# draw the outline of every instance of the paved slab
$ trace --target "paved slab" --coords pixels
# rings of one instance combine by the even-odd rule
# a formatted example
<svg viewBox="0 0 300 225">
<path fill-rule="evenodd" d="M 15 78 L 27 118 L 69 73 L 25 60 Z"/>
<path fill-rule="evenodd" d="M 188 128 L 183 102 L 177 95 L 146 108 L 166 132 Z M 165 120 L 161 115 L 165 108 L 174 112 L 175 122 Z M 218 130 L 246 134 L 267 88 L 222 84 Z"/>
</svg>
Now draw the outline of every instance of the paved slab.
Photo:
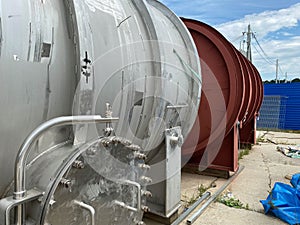
<svg viewBox="0 0 300 225">
<path fill-rule="evenodd" d="M 231 208 L 220 203 L 213 203 L 207 210 L 193 225 L 241 225 L 245 224 L 250 225 L 279 225 L 286 224 L 275 218 L 263 214 L 251 211 L 242 209 L 237 209 Z M 186 224 L 185 222 L 181 224 Z"/>
<path fill-rule="evenodd" d="M 299 145 L 300 144 L 299 133 L 285 133 L 281 132 L 265 131 L 258 131 L 257 134 L 260 138 L 259 139 L 265 142 L 268 142 L 268 139 L 270 142 L 270 140 L 279 144 L 295 145 Z"/>
</svg>

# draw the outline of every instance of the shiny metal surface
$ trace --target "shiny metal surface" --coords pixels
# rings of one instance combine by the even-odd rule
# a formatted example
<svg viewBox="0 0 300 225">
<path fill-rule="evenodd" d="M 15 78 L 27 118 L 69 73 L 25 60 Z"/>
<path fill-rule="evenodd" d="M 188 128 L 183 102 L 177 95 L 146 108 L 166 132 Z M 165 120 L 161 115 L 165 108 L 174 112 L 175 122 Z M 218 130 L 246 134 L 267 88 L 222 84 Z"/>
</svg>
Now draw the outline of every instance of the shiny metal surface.
<svg viewBox="0 0 300 225">
<path fill-rule="evenodd" d="M 129 225 L 134 224 L 134 220 L 140 221 L 143 215 L 141 209 L 145 204 L 145 196 L 141 195 L 142 191 L 145 191 L 145 184 L 140 181 L 146 171 L 134 165 L 143 162 L 134 156 L 135 151 L 126 147 L 132 144 L 128 141 L 123 143 L 119 142 L 115 144 L 111 143 L 107 146 L 107 138 L 100 138 L 83 147 L 79 148 L 76 154 L 69 155 L 72 160 L 67 160 L 62 167 L 56 180 L 51 187 L 48 187 L 42 201 L 46 203 L 39 218 L 41 223 L 60 224 L 88 224 L 90 220 L 90 213 L 82 210 L 78 207 L 74 207 L 74 200 L 80 201 L 93 207 L 95 211 L 95 224 L 120 224 Z M 72 161 L 80 157 L 85 163 L 85 167 L 81 169 L 72 168 Z M 71 186 L 67 188 L 63 186 L 59 185 L 61 177 L 71 181 Z M 126 165 L 126 169 L 119 167 L 120 163 Z M 52 206 L 48 205 L 51 200 L 56 202 Z M 91 149 L 96 149 L 95 154 L 91 154 Z"/>
<path fill-rule="evenodd" d="M 115 122 L 119 120 L 119 118 L 103 118 L 100 116 L 93 115 L 89 116 L 75 116 L 63 117 L 55 118 L 46 122 L 42 124 L 33 131 L 26 139 L 22 145 L 20 149 L 16 160 L 15 169 L 15 187 L 14 196 L 16 200 L 25 196 L 26 190 L 25 191 L 26 179 L 25 170 L 27 163 L 27 159 L 30 153 L 30 150 L 33 144 L 38 138 L 40 136 L 49 129 L 56 126 L 73 125 L 77 124 L 96 123 L 100 123 Z"/>
<path fill-rule="evenodd" d="M 14 182 L 15 186 L 14 193 L 14 199 L 21 199 L 25 197 L 26 193 L 26 176 L 25 171 L 27 163 L 28 156 L 30 155 L 30 151 L 33 144 L 39 137 L 49 129 L 56 126 L 73 125 L 77 124 L 96 123 L 106 123 L 111 122 L 118 121 L 118 118 L 103 118 L 100 116 L 93 115 L 89 116 L 75 116 L 63 117 L 55 118 L 46 122 L 42 124 L 38 127 L 32 132 L 30 134 L 25 140 L 20 149 L 15 163 L 15 178 Z M 17 213 L 17 219 L 16 224 L 24 224 L 25 219 L 25 215 L 24 210 L 26 209 L 22 206 L 18 206 Z"/>
<path fill-rule="evenodd" d="M 151 210 L 151 213 L 158 215 L 163 218 L 170 218 L 173 214 L 177 212 L 181 205 L 181 154 L 182 136 L 180 127 L 174 127 L 166 130 L 165 135 L 165 144 L 156 156 L 149 163 L 151 167 L 148 173 L 148 175 L 155 181 L 154 184 L 150 184 L 147 189 L 151 192 L 153 196 L 148 200 L 148 204 Z"/>
<path fill-rule="evenodd" d="M 116 134 L 128 138 L 148 151 L 159 146 L 163 139 L 163 133 L 166 127 L 182 124 L 184 137 L 189 131 L 197 110 L 195 109 L 198 104 L 200 95 L 200 81 L 199 77 L 200 69 L 194 44 L 184 25 L 172 12 L 156 1 L 88 1 L 87 5 L 79 0 L 75 9 L 78 21 L 89 23 L 88 29 L 93 33 L 92 39 L 84 49 L 92 49 L 88 55 L 93 68 L 87 84 L 86 77 L 82 75 L 81 82 L 77 90 L 79 99 L 76 103 L 80 104 L 80 94 L 87 98 L 94 99 L 95 105 L 88 105 L 84 111 L 103 115 L 105 112 L 102 106 L 107 102 L 111 102 L 113 110 L 121 119 L 115 127 Z M 165 110 L 168 105 L 187 105 L 189 107 L 175 110 Z M 83 23 L 78 32 L 85 37 L 90 38 L 90 36 L 85 34 L 86 30 Z M 186 68 L 175 53 L 174 48 L 180 57 L 191 68 Z M 89 134 L 97 131 L 89 130 L 84 133 Z M 103 32 L 109 34 L 109 36 L 103 36 Z M 82 51 L 82 58 L 84 58 L 85 51 Z M 190 69 L 197 72 L 197 77 Z M 165 29 L 166 25 L 171 29 Z M 87 96 L 87 92 L 92 93 Z M 174 92 L 174 96 L 169 94 Z M 103 130 L 102 126 L 98 130 Z M 94 81 L 92 78 L 94 73 Z"/>
<path fill-rule="evenodd" d="M 3 106 L 0 112 L 0 200 L 11 194 L 14 175 L 13 171 L 18 150 L 30 132 L 47 120 L 63 116 L 103 115 L 107 112 L 106 103 L 111 103 L 113 112 L 110 116 L 116 116 L 120 118 L 112 131 L 109 123 L 97 126 L 84 124 L 52 128 L 39 136 L 38 132 L 31 137 L 40 136 L 32 143 L 26 142 L 23 147 L 30 150 L 30 155 L 21 151 L 21 159 L 17 160 L 16 181 L 26 172 L 27 181 L 16 182 L 15 197 L 24 197 L 23 189 L 30 190 L 36 187 L 44 191 L 53 186 L 63 162 L 77 149 L 96 137 L 101 136 L 106 127 L 106 136 L 113 133 L 134 143 L 126 148 L 136 151 L 142 149 L 146 150 L 138 155 L 151 158 L 155 156 L 163 143 L 165 129 L 181 126 L 183 138 L 185 138 L 196 118 L 201 92 L 201 73 L 197 50 L 189 33 L 179 18 L 158 1 L 150 0 L 63 0 L 44 1 L 22 0 L 0 0 L 0 105 Z M 25 217 L 41 221 L 48 214 L 42 209 L 51 203 L 48 199 L 40 203 L 34 202 L 28 203 L 26 214 L 19 217 L 18 224 L 22 224 L 21 218 Z M 96 163 L 91 161 L 87 164 L 98 172 L 104 169 Z M 143 171 L 148 166 L 140 166 Z"/>
<path fill-rule="evenodd" d="M 14 172 L 13 167 L 17 152 L 22 143 L 32 130 L 44 121 L 59 116 L 71 115 L 71 110 L 76 84 L 74 63 L 75 64 L 74 44 L 68 33 L 63 1 L 23 1 L 19 0 L 11 1 L 0 0 L 1 43 L 0 66 L 0 80 L 1 84 L 0 93 L 0 103 L 1 107 L 0 116 L 0 172 L 0 196 L 2 196 L 13 179 Z M 70 132 L 64 128 L 46 134 L 35 144 L 33 152 L 38 154 L 47 148 L 67 140 L 70 136 Z"/>
</svg>

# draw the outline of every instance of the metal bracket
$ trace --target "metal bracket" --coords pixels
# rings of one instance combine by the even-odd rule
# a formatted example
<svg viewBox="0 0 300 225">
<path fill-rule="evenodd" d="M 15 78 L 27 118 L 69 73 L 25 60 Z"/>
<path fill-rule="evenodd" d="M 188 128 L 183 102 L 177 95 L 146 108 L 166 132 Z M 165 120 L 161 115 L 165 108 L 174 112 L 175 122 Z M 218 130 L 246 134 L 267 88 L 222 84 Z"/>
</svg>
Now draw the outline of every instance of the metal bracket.
<svg viewBox="0 0 300 225">
<path fill-rule="evenodd" d="M 148 162 L 151 167 L 149 172 L 149 176 L 153 178 L 155 182 L 151 185 L 149 185 L 148 189 L 154 196 L 149 200 L 148 204 L 151 209 L 151 217 L 155 217 L 163 220 L 170 221 L 173 216 L 177 212 L 181 205 L 181 147 L 183 140 L 181 132 L 181 127 L 173 127 L 165 130 L 165 144 L 161 146 L 159 153 L 152 159 Z"/>
<path fill-rule="evenodd" d="M 42 196 L 43 196 L 43 193 L 39 191 L 32 189 L 33 190 L 28 190 L 26 195 L 24 198 L 20 199 L 15 199 L 11 196 L 0 200 L 0 224 L 5 225 L 10 225 L 10 216 L 11 210 L 17 206 L 36 200 Z"/>
</svg>

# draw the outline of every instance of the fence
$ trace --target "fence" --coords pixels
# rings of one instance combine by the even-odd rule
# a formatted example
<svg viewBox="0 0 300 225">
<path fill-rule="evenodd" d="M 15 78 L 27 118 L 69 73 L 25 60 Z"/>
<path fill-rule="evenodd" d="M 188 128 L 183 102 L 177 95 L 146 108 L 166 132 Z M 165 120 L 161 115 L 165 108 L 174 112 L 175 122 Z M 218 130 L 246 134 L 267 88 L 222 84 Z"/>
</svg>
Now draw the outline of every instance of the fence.
<svg viewBox="0 0 300 225">
<path fill-rule="evenodd" d="M 300 130 L 300 83 L 288 83 L 284 84 L 264 84 L 264 100 L 260 112 L 260 116 L 257 125 L 258 128 L 276 129 L 295 130 Z"/>
<path fill-rule="evenodd" d="M 269 95 L 271 96 L 264 96 L 263 103 L 261 107 L 260 112 L 259 118 L 257 122 L 257 126 L 260 128 L 267 129 L 284 129 L 285 127 L 286 104 L 287 97 L 283 96 L 275 96 Z"/>
</svg>

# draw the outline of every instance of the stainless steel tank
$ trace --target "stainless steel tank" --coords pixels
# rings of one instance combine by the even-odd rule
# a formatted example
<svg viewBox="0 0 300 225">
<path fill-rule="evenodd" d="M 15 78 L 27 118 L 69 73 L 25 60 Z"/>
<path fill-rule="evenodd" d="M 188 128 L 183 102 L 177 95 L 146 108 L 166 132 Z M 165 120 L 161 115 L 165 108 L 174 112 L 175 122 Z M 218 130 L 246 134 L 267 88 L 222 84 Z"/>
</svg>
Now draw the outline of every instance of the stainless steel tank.
<svg viewBox="0 0 300 225">
<path fill-rule="evenodd" d="M 139 224 L 145 206 L 143 196 L 148 194 L 145 188 L 147 181 L 142 168 L 147 168 L 143 160 L 143 155 L 153 156 L 163 141 L 165 128 L 181 126 L 183 137 L 187 135 L 197 115 L 201 89 L 201 76 L 197 51 L 187 30 L 178 17 L 158 1 L 150 0 L 55 0 L 51 1 L 15 0 L 0 0 L 0 119 L 0 210 L 19 201 L 16 217 L 12 212 L 8 219 L 16 219 L 18 224 L 22 224 L 26 218 L 26 224 L 92 224 L 92 219 L 97 224 L 119 224 Z M 89 125 L 85 123 L 57 126 L 47 130 L 39 135 L 30 147 L 25 170 L 26 175 L 26 192 L 16 193 L 17 183 L 13 184 L 14 174 L 19 164 L 15 163 L 19 148 L 32 131 L 41 124 L 50 119 L 62 116 L 81 115 L 105 115 L 109 117 L 119 117 L 119 122 L 113 123 L 114 131 L 111 130 L 111 123 Z M 27 197 L 32 197 L 28 203 L 21 202 Z M 6 200 L 14 192 L 14 199 Z"/>
</svg>

